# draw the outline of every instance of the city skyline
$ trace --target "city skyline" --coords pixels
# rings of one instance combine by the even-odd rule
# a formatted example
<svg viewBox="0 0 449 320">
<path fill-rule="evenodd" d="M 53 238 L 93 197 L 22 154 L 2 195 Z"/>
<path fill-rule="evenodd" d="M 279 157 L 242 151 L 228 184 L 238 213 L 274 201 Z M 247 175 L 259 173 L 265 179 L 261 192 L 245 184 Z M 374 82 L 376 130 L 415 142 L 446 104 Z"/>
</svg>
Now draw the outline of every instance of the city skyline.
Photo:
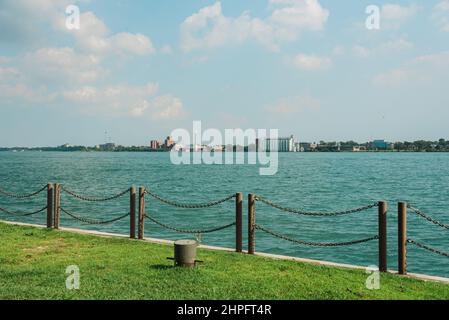
<svg viewBox="0 0 449 320">
<path fill-rule="evenodd" d="M 55 146 L 69 142 L 85 145 L 97 145 L 106 131 L 118 145 L 148 145 L 148 137 L 165 136 L 175 128 L 189 128 L 192 120 L 201 120 L 205 126 L 222 130 L 226 128 L 255 128 L 280 129 L 280 135 L 293 135 L 304 141 L 372 141 L 378 139 L 393 141 L 429 140 L 449 137 L 449 130 L 445 122 L 449 115 L 449 93 L 446 88 L 449 78 L 449 1 L 348 1 L 343 4 L 327 0 L 259 0 L 250 2 L 214 1 L 115 2 L 102 0 L 82 1 L 49 1 L 1 0 L 0 69 L 0 147 Z M 380 30 L 369 30 L 365 24 L 368 5 L 377 5 L 381 12 Z M 80 8 L 80 30 L 68 30 L 66 8 L 73 3 Z"/>
</svg>

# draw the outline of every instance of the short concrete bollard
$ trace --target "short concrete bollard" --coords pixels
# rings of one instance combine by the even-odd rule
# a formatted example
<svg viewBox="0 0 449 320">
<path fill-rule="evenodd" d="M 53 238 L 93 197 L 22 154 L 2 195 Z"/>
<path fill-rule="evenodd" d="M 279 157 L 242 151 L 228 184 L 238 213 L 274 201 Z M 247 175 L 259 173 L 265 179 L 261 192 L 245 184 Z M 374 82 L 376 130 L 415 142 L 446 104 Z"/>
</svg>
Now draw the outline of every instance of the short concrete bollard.
<svg viewBox="0 0 449 320">
<path fill-rule="evenodd" d="M 174 256 L 175 266 L 186 267 L 194 267 L 198 261 L 196 259 L 196 250 L 198 245 L 197 241 L 193 240 L 177 240 L 174 244 Z"/>
</svg>

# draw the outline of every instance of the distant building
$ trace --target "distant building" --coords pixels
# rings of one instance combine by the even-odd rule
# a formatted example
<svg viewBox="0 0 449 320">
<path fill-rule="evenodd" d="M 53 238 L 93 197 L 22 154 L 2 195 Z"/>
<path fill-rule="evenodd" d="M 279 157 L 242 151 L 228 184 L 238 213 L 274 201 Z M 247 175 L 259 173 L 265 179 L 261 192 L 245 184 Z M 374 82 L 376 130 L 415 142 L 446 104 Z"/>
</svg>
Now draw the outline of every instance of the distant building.
<svg viewBox="0 0 449 320">
<path fill-rule="evenodd" d="M 293 135 L 289 137 L 281 137 L 276 139 L 266 138 L 264 142 L 264 149 L 267 151 L 289 152 L 293 152 L 295 151 L 295 147 Z"/>
<path fill-rule="evenodd" d="M 160 147 L 160 142 L 156 140 L 152 140 L 150 143 L 150 148 L 153 149 L 159 149 Z"/>
<path fill-rule="evenodd" d="M 100 150 L 106 150 L 111 151 L 109 150 L 114 150 L 116 146 L 115 143 L 107 143 L 103 144 L 100 144 L 99 147 Z"/>
<path fill-rule="evenodd" d="M 300 148 L 301 152 L 307 152 L 311 151 L 311 143 L 307 143 L 303 142 L 305 143 L 300 143 Z"/>
<path fill-rule="evenodd" d="M 301 150 L 301 146 L 299 142 L 294 142 L 294 152 L 303 152 L 303 150 Z"/>
<path fill-rule="evenodd" d="M 364 146 L 353 146 L 353 152 L 361 152 L 366 151 L 366 147 Z"/>
<path fill-rule="evenodd" d="M 169 149 L 173 146 L 174 146 L 175 143 L 173 139 L 169 136 L 165 139 L 164 144 L 164 146 L 168 149 Z"/>
<path fill-rule="evenodd" d="M 388 150 L 392 148 L 392 144 L 383 140 L 373 140 L 375 141 L 371 142 L 371 148 L 374 150 L 380 151 L 384 150 Z"/>
</svg>

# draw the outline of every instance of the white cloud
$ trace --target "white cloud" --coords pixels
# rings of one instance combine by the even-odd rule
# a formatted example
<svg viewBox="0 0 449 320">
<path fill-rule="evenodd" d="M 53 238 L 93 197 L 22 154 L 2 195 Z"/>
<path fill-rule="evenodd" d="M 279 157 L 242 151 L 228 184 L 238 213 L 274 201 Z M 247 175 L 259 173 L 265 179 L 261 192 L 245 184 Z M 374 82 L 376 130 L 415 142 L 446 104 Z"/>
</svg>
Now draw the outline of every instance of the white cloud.
<svg viewBox="0 0 449 320">
<path fill-rule="evenodd" d="M 299 54 L 293 58 L 293 65 L 297 68 L 303 70 L 321 70 L 329 68 L 331 65 L 331 61 L 329 58 L 316 56 L 316 55 Z"/>
<path fill-rule="evenodd" d="M 26 54 L 21 62 L 24 70 L 27 70 L 27 74 L 31 77 L 40 82 L 44 81 L 50 83 L 62 84 L 69 83 L 83 83 L 97 81 L 105 72 L 100 66 L 100 60 L 98 56 L 91 54 L 85 54 L 77 53 L 74 49 L 67 47 L 62 48 L 43 48 L 31 53 Z"/>
<path fill-rule="evenodd" d="M 414 5 L 407 6 L 403 6 L 396 4 L 386 4 L 382 6 L 381 13 L 381 29 L 396 29 L 400 27 L 404 23 L 416 15 L 418 11 L 418 6 Z"/>
<path fill-rule="evenodd" d="M 323 8 L 317 0 L 270 0 L 270 3 L 281 5 L 283 7 L 274 10 L 270 18 L 271 21 L 280 26 L 286 27 L 287 32 L 305 29 L 314 30 L 322 30 L 329 16 L 329 11 Z"/>
<path fill-rule="evenodd" d="M 399 69 L 395 69 L 384 73 L 380 74 L 374 77 L 373 82 L 374 84 L 378 86 L 395 87 L 401 86 L 410 76 L 407 70 Z"/>
<path fill-rule="evenodd" d="M 414 59 L 412 63 L 419 64 L 429 65 L 436 68 L 440 68 L 449 67 L 449 51 L 445 51 L 445 52 L 438 53 L 420 56 Z"/>
<path fill-rule="evenodd" d="M 271 15 L 264 19 L 252 17 L 249 12 L 243 12 L 239 17 L 228 17 L 223 15 L 221 2 L 202 8 L 196 13 L 186 18 L 180 27 L 181 47 L 185 52 L 203 48 L 215 48 L 230 44 L 240 44 L 247 41 L 254 41 L 274 51 L 279 50 L 279 43 L 285 41 L 294 41 L 299 37 L 300 33 L 306 30 L 316 31 L 322 30 L 329 16 L 328 10 L 324 9 L 317 0 L 269 0 L 273 6 Z"/>
<path fill-rule="evenodd" d="M 140 33 L 135 34 L 126 32 L 123 32 L 112 34 L 106 24 L 92 12 L 86 12 L 81 14 L 80 19 L 80 29 L 68 30 L 65 25 L 65 17 L 58 17 L 55 23 L 57 29 L 73 35 L 81 49 L 97 53 L 129 53 L 137 55 L 148 55 L 154 53 L 155 49 L 150 38 Z"/>
<path fill-rule="evenodd" d="M 340 45 L 338 45 L 333 48 L 332 53 L 337 56 L 343 55 L 345 52 L 346 51 L 344 46 Z"/>
<path fill-rule="evenodd" d="M 0 66 L 0 83 L 3 82 L 8 82 L 17 79 L 19 76 L 20 78 L 20 73 L 17 69 L 10 67 L 6 67 L 4 68 Z"/>
<path fill-rule="evenodd" d="M 410 50 L 414 48 L 414 44 L 406 39 L 404 38 L 393 39 L 382 43 L 374 47 L 369 48 L 365 46 L 361 45 L 355 45 L 352 47 L 352 51 L 355 56 L 361 58 L 367 58 L 373 56 L 389 54 L 397 52 L 401 52 Z"/>
<path fill-rule="evenodd" d="M 0 56 L 0 64 L 5 64 L 10 62 L 11 60 L 11 58 L 9 57 L 4 56 Z"/>
<path fill-rule="evenodd" d="M 160 48 L 160 52 L 164 54 L 172 54 L 173 52 L 173 50 L 171 46 L 169 45 L 165 45 Z"/>
<path fill-rule="evenodd" d="M 8 83 L 2 84 L 0 81 L 0 96 L 4 103 L 12 103 L 17 100 L 24 101 L 29 105 L 33 106 L 38 103 L 49 103 L 55 100 L 57 94 L 49 92 L 46 86 L 31 86 L 21 83 L 12 84 Z"/>
<path fill-rule="evenodd" d="M 369 57 L 371 53 L 370 49 L 369 49 L 364 46 L 360 45 L 357 45 L 353 46 L 352 50 L 355 56 L 362 58 L 364 58 Z"/>
<path fill-rule="evenodd" d="M 110 70 L 105 68 L 103 64 L 108 54 L 147 55 L 155 52 L 152 41 L 144 34 L 123 32 L 112 33 L 104 22 L 92 12 L 86 12 L 81 15 L 80 30 L 68 30 L 65 26 L 64 10 L 69 0 L 46 0 L 39 2 L 20 0 L 4 0 L 7 6 L 0 8 L 0 17 L 6 10 L 10 16 L 23 14 L 33 23 L 38 21 L 62 35 L 73 35 L 75 42 L 73 47 L 45 47 L 31 50 L 26 53 L 12 57 L 0 57 L 0 96 L 5 104 L 29 106 L 33 105 L 44 106 L 52 105 L 68 107 L 81 112 L 96 115 L 107 116 L 142 117 L 155 120 L 170 119 L 184 115 L 182 100 L 174 95 L 165 93 L 158 94 L 159 88 L 158 83 L 150 83 L 142 85 L 114 84 L 106 77 Z M 16 25 L 10 25 L 14 29 Z"/>
<path fill-rule="evenodd" d="M 440 2 L 433 8 L 432 19 L 439 29 L 444 32 L 449 32 L 449 0 L 444 0 Z"/>
<path fill-rule="evenodd" d="M 389 87 L 396 87 L 413 84 L 422 85 L 433 85 L 439 82 L 441 77 L 446 77 L 449 71 L 449 51 L 444 52 L 420 56 L 413 59 L 407 62 L 402 66 L 375 76 L 373 80 L 374 85 Z"/>
<path fill-rule="evenodd" d="M 178 98 L 170 94 L 157 95 L 159 88 L 158 83 L 149 83 L 142 86 L 119 85 L 100 88 L 91 86 L 87 86 L 63 92 L 63 96 L 66 100 L 86 113 L 91 114 L 97 114 L 113 116 L 121 116 L 146 117 L 155 120 L 173 119 L 182 116 L 184 112 L 182 101 Z"/>
<path fill-rule="evenodd" d="M 416 14 L 418 9 L 417 6 L 413 5 L 406 7 L 408 6 L 403 6 L 396 4 L 386 4 L 382 6 L 381 15 L 383 19 L 403 21 L 412 17 Z"/>
<path fill-rule="evenodd" d="M 0 31 L 0 42 L 19 43 L 26 45 L 33 44 L 47 35 L 48 31 L 44 26 L 55 19 L 59 13 L 64 13 L 65 6 L 69 4 L 71 0 L 44 0 L 40 1 L 18 0 L 1 0 L 0 7 Z M 74 0 L 71 3 L 75 3 L 78 1 Z"/>
<path fill-rule="evenodd" d="M 266 108 L 267 111 L 274 114 L 283 115 L 288 115 L 298 113 L 304 110 L 309 109 L 319 109 L 321 106 L 320 102 L 316 99 L 309 96 L 297 96 L 291 97 L 283 98 L 279 100 L 273 105 Z"/>
<path fill-rule="evenodd" d="M 183 115 L 184 113 L 182 101 L 178 98 L 172 95 L 168 94 L 169 95 L 164 95 L 156 97 L 150 106 L 151 117 L 156 120 L 159 119 L 170 119 L 179 117 Z"/>
<path fill-rule="evenodd" d="M 403 38 L 398 38 L 400 39 L 391 40 L 383 43 L 379 46 L 379 50 L 383 52 L 400 51 L 405 51 L 414 48 L 414 44 L 411 42 Z"/>
</svg>

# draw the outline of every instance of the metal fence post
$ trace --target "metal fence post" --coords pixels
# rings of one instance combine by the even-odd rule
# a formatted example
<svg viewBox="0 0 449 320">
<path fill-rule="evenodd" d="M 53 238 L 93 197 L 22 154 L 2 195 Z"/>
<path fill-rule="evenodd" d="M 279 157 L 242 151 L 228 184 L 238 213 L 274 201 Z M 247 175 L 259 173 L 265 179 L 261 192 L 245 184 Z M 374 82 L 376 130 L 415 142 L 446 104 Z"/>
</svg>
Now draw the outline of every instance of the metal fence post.
<svg viewBox="0 0 449 320">
<path fill-rule="evenodd" d="M 145 188 L 143 187 L 139 187 L 139 204 L 138 223 L 138 239 L 143 239 L 144 237 L 144 224 L 145 204 Z"/>
<path fill-rule="evenodd" d="M 60 219 L 60 184 L 58 183 L 57 182 L 54 186 L 54 225 L 53 225 L 55 229 L 59 229 Z"/>
<path fill-rule="evenodd" d="M 236 193 L 236 252 L 242 252 L 242 193 Z"/>
<path fill-rule="evenodd" d="M 130 189 L 130 237 L 131 239 L 135 239 L 136 235 L 136 189 L 133 185 Z"/>
<path fill-rule="evenodd" d="M 255 252 L 255 199 L 254 194 L 249 194 L 248 197 L 248 254 L 254 254 Z"/>
<path fill-rule="evenodd" d="M 48 183 L 47 188 L 47 228 L 52 228 L 53 224 L 53 194 L 54 188 L 52 183 Z"/>
<path fill-rule="evenodd" d="M 402 275 L 407 275 L 407 203 L 403 202 L 399 202 L 398 205 L 398 273 Z"/>
<path fill-rule="evenodd" d="M 378 206 L 378 221 L 379 227 L 378 225 L 379 231 L 379 272 L 387 272 L 387 203 L 384 201 L 379 201 Z"/>
</svg>

